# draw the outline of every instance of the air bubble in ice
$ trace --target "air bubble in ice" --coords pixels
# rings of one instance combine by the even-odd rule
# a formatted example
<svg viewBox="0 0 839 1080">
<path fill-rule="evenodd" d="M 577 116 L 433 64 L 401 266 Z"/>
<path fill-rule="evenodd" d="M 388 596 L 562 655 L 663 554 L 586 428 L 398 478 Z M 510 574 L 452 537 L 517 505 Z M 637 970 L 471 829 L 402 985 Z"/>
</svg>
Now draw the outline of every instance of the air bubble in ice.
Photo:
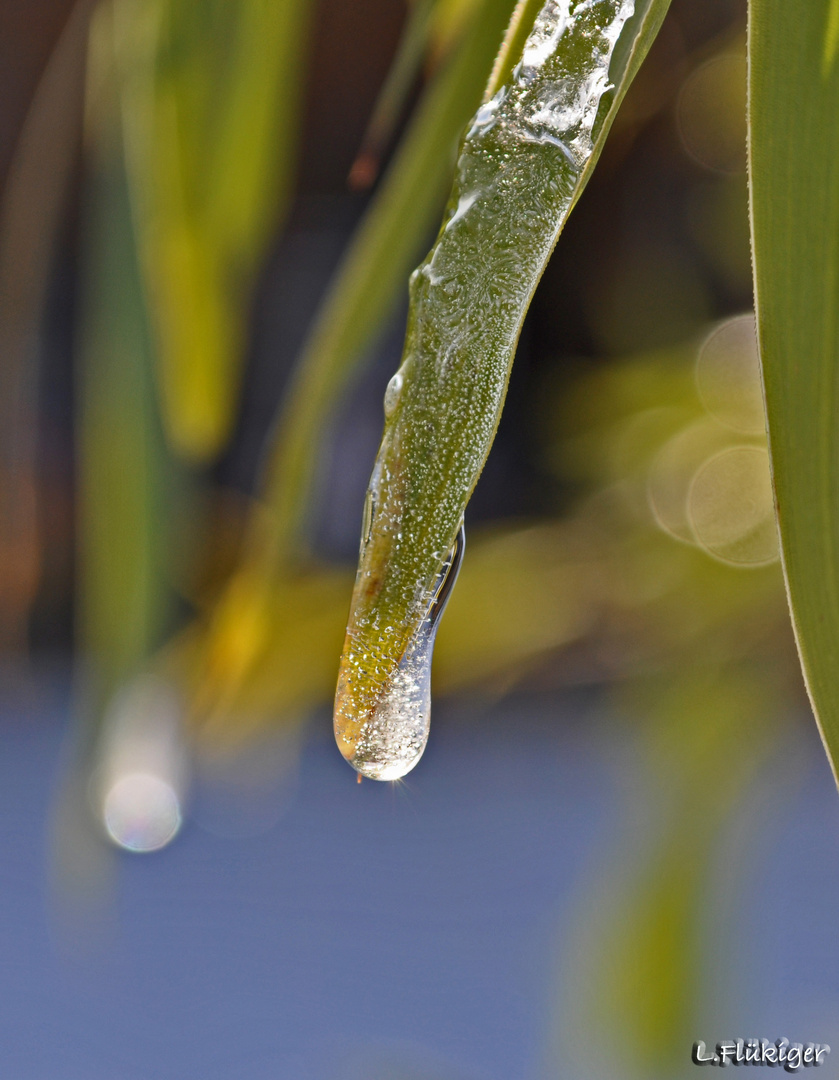
<svg viewBox="0 0 839 1080">
<path fill-rule="evenodd" d="M 398 370 L 392 377 L 389 382 L 384 397 L 384 412 L 386 418 L 390 418 L 396 409 L 400 398 L 403 384 L 403 376 Z"/>
</svg>

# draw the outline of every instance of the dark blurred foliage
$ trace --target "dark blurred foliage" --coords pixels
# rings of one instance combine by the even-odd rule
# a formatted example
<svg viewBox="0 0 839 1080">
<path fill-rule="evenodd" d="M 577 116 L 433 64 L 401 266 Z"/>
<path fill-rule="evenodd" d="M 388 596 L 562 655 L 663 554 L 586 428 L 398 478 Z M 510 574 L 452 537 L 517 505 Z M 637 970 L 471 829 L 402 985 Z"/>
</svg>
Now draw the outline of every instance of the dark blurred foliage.
<svg viewBox="0 0 839 1080">
<path fill-rule="evenodd" d="M 6 0 L 0 7 L 0 97 L 3 103 L 0 119 L 0 182 L 4 187 L 16 144 L 21 132 L 27 112 L 50 56 L 69 17 L 73 4 L 72 0 L 37 0 L 31 3 L 20 0 Z"/>
</svg>

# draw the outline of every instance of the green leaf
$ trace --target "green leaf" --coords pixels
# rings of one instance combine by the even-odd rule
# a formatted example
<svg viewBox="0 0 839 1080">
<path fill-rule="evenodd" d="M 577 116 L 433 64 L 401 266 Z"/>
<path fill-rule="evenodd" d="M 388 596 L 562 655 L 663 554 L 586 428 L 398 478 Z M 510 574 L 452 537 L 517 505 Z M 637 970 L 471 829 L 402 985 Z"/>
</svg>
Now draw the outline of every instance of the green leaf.
<svg viewBox="0 0 839 1080">
<path fill-rule="evenodd" d="M 839 69 L 836 47 L 836 2 L 815 0 L 805 5 L 790 5 L 780 0 L 751 0 L 749 22 L 749 142 L 752 232 L 758 336 L 762 359 L 769 438 L 783 561 L 793 622 L 805 679 L 819 726 L 835 771 L 839 757 L 839 430 L 836 414 L 839 388 Z"/>
<path fill-rule="evenodd" d="M 579 1062 L 577 1075 L 618 1076 L 623 1080 L 687 1077 L 686 1053 L 708 1016 L 708 1004 L 720 990 L 719 972 L 714 965 L 714 924 L 708 917 L 721 887 L 716 867 L 720 849 L 731 844 L 733 818 L 742 837 L 748 835 L 741 808 L 755 801 L 757 784 L 786 732 L 778 712 L 778 687 L 763 669 L 737 659 L 720 669 L 709 668 L 704 650 L 694 650 L 652 674 L 619 683 L 617 719 L 624 736 L 631 716 L 634 740 L 622 766 L 624 778 L 620 816 L 624 833 L 598 857 L 601 863 L 582 891 L 576 918 L 564 932 L 572 947 L 563 967 L 562 992 L 556 1004 L 550 1075 L 562 1075 L 562 1065 L 571 1055 Z M 724 888 L 737 891 L 743 869 L 734 858 Z M 718 769 L 719 762 L 737 760 L 737 770 Z"/>
<path fill-rule="evenodd" d="M 502 407 L 516 343 L 529 302 L 561 230 L 592 171 L 622 96 L 654 37 L 669 0 L 640 3 L 634 14 L 632 0 L 548 0 L 539 12 L 518 64 L 501 63 L 511 76 L 475 116 L 462 144 L 455 182 L 437 244 L 412 278 L 408 330 L 402 364 L 386 394 L 386 427 L 368 492 L 368 519 L 341 666 L 335 711 L 336 736 L 343 754 L 361 769 L 376 753 L 366 733 L 389 725 L 375 715 L 382 708 L 394 715 L 388 696 L 401 681 L 400 666 L 428 613 L 445 560 L 454 543 L 466 505 L 489 452 Z"/>
<path fill-rule="evenodd" d="M 136 673 L 152 649 L 158 645 L 166 616 L 165 569 L 170 537 L 166 536 L 171 472 L 158 415 L 153 373 L 154 355 L 134 237 L 123 146 L 115 94 L 116 86 L 109 7 L 102 7 L 93 23 L 89 67 L 102 91 L 88 109 L 89 188 L 84 215 L 84 278 L 77 403 L 79 514 L 78 524 L 79 610 L 79 643 L 87 665 L 89 738 L 101 720 L 104 705 L 122 683 Z"/>
<path fill-rule="evenodd" d="M 122 108 L 134 216 L 159 357 L 158 373 L 166 425 L 171 442 L 189 459 L 206 460 L 219 452 L 228 435 L 235 413 L 251 291 L 259 263 L 290 198 L 296 162 L 297 128 L 310 0 L 220 0 L 200 6 L 186 0 L 119 0 L 115 7 Z"/>
</svg>

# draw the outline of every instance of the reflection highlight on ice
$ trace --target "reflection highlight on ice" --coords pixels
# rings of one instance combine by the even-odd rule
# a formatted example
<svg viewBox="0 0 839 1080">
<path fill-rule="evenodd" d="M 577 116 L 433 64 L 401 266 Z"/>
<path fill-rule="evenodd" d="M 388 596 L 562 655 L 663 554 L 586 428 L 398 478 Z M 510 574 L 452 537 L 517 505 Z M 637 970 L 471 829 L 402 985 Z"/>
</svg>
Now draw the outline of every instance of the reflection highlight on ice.
<svg viewBox="0 0 839 1080">
<path fill-rule="evenodd" d="M 105 717 L 105 729 L 94 788 L 95 809 L 109 839 L 124 850 L 141 853 L 159 850 L 174 839 L 182 825 L 182 808 L 187 782 L 186 756 L 182 738 L 180 701 L 170 685 L 154 675 L 142 675 L 124 688 L 114 699 Z"/>
<path fill-rule="evenodd" d="M 425 748 L 430 731 L 431 669 L 434 643 L 438 625 L 458 575 L 465 547 L 465 529 L 462 523 L 454 546 L 442 568 L 437 588 L 426 615 L 396 668 L 385 683 L 378 701 L 361 726 L 357 738 L 344 750 L 346 740 L 341 721 L 342 686 L 340 681 L 336 698 L 336 738 L 350 764 L 362 775 L 375 780 L 396 780 L 407 774 L 418 762 Z"/>
</svg>

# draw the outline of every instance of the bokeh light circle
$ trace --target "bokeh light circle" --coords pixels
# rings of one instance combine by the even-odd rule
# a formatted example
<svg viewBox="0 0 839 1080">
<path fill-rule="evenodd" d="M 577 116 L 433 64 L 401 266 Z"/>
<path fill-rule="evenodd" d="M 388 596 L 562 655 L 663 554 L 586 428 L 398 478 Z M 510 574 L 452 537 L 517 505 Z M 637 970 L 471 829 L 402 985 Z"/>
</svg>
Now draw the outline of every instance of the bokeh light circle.
<svg viewBox="0 0 839 1080">
<path fill-rule="evenodd" d="M 746 168 L 746 104 L 747 66 L 745 56 L 738 53 L 726 53 L 708 60 L 689 74 L 682 86 L 677 103 L 677 122 L 680 137 L 686 152 L 701 165 L 713 171 L 726 174 L 743 173 Z"/>
<path fill-rule="evenodd" d="M 700 348 L 696 364 L 696 377 L 699 394 L 706 409 L 725 426 L 741 434 L 760 435 L 764 433 L 765 425 L 762 386 L 754 316 L 750 313 L 728 320 L 711 332 Z"/>
<path fill-rule="evenodd" d="M 683 429 L 665 443 L 653 460 L 648 474 L 647 489 L 648 502 L 654 518 L 660 528 L 674 538 L 691 544 L 695 543 L 694 531 L 688 516 L 687 498 L 691 482 L 702 464 L 729 443 L 730 437 L 713 420 L 706 418 Z"/>
<path fill-rule="evenodd" d="M 103 804 L 103 816 L 107 833 L 116 845 L 129 851 L 140 853 L 157 851 L 172 841 L 179 831 L 182 821 L 180 803 L 174 788 L 163 779 L 150 773 L 137 772 L 125 775 L 116 781 L 106 793 Z"/>
<path fill-rule="evenodd" d="M 707 460 L 694 476 L 688 494 L 688 512 L 697 543 L 717 559 L 733 565 L 758 567 L 774 562 L 778 557 L 778 546 L 768 453 L 764 448 L 742 445 L 728 448 Z"/>
</svg>

